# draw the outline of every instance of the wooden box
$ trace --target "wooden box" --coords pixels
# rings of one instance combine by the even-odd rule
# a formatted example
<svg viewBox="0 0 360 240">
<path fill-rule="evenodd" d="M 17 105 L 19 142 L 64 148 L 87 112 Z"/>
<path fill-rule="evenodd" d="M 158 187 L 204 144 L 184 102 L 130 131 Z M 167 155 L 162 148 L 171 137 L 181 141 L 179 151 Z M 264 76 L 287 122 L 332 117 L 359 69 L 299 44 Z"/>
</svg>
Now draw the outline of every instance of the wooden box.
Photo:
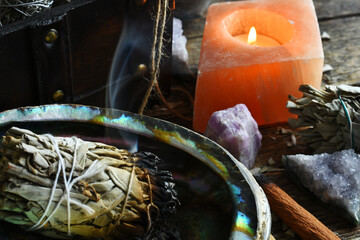
<svg viewBox="0 0 360 240">
<path fill-rule="evenodd" d="M 141 96 L 142 92 L 134 84 L 146 85 L 147 81 L 143 77 L 135 74 L 140 64 L 149 65 L 153 26 L 152 15 L 156 1 L 148 1 L 143 5 L 136 4 L 136 0 L 76 0 L 52 8 L 37 15 L 3 26 L 0 30 L 0 76 L 2 85 L 0 89 L 0 110 L 24 106 L 52 103 L 76 103 L 106 106 L 107 90 L 115 87 L 108 82 L 111 65 L 120 38 L 124 39 L 128 36 L 135 36 L 139 39 L 136 41 L 129 39 L 126 46 L 121 54 L 117 56 L 117 61 L 121 69 L 121 78 L 141 78 L 141 80 L 132 79 L 127 89 L 118 90 L 118 95 L 125 91 L 135 91 L 136 95 Z M 163 69 L 160 83 L 165 92 L 169 87 L 169 73 L 164 69 L 171 69 L 171 62 L 169 57 L 163 61 L 161 69 Z M 131 106 L 126 103 L 121 105 L 129 106 L 125 110 L 136 111 L 137 101 Z M 171 56 L 171 43 L 164 50 L 167 56 Z M 166 38 L 171 39 L 171 21 L 168 21 L 169 29 Z M 113 107 L 117 107 L 116 103 Z"/>
</svg>

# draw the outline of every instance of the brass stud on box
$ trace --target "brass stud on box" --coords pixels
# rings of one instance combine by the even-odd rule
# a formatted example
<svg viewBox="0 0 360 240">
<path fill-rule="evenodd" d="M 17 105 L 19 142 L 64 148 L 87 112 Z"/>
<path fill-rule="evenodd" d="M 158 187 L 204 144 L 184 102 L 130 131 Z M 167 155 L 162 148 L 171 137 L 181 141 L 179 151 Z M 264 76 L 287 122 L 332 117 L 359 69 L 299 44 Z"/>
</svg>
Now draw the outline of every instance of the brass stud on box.
<svg viewBox="0 0 360 240">
<path fill-rule="evenodd" d="M 55 29 L 50 29 L 48 33 L 47 33 L 45 37 L 45 41 L 48 43 L 53 43 L 57 40 L 58 36 L 59 35 L 57 30 Z"/>
<path fill-rule="evenodd" d="M 63 100 L 64 94 L 65 93 L 61 90 L 57 90 L 53 95 L 53 97 L 52 97 L 55 102 L 59 102 L 62 98 Z"/>
</svg>

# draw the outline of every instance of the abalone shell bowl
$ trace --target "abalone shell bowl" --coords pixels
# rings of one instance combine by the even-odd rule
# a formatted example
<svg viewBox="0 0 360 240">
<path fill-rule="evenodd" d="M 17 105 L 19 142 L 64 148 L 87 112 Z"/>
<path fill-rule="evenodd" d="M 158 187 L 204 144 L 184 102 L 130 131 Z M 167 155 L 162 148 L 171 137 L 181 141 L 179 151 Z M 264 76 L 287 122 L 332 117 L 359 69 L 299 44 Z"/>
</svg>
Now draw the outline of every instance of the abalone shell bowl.
<svg viewBox="0 0 360 240">
<path fill-rule="evenodd" d="M 69 105 L 47 105 L 14 109 L 0 113 L 0 134 L 4 135 L 11 126 L 15 126 L 29 129 L 39 134 L 46 133 L 61 136 L 76 136 L 86 140 L 102 142 L 130 150 L 149 151 L 157 155 L 163 160 L 162 167 L 172 172 L 175 182 L 179 200 L 181 204 L 170 221 L 174 222 L 182 239 L 193 239 L 215 240 L 230 239 L 234 240 L 243 239 L 269 239 L 271 224 L 270 209 L 265 195 L 247 168 L 236 159 L 222 147 L 209 139 L 195 132 L 175 124 L 158 119 L 119 110 L 77 105 Z M 27 239 L 42 239 L 36 233 L 26 232 L 22 233 L 17 226 L 4 222 L 0 222 L 0 239 L 24 239 L 24 233 Z"/>
</svg>

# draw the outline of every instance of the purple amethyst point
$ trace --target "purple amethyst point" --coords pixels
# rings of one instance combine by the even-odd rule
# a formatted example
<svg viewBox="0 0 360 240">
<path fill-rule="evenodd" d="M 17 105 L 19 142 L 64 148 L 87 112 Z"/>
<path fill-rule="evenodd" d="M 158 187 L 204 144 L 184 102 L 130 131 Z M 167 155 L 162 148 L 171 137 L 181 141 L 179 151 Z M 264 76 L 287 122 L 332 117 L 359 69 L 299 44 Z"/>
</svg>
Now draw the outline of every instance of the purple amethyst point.
<svg viewBox="0 0 360 240">
<path fill-rule="evenodd" d="M 257 122 L 252 117 L 245 104 L 239 104 L 234 107 L 219 111 L 213 113 L 208 122 L 207 127 L 204 133 L 205 136 L 215 141 L 227 150 L 237 159 L 249 169 L 253 166 L 259 149 L 260 149 L 262 136 L 258 128 Z"/>
</svg>

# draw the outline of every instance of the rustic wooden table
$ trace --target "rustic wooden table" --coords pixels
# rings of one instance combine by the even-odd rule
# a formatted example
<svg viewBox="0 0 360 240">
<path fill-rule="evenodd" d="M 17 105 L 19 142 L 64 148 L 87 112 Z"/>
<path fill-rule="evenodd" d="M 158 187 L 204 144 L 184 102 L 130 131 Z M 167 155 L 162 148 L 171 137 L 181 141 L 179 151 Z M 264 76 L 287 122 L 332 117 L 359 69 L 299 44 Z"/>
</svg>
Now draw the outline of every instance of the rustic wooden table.
<svg viewBox="0 0 360 240">
<path fill-rule="evenodd" d="M 334 69 L 331 73 L 331 78 L 323 81 L 323 85 L 344 83 L 349 84 L 360 84 L 360 0 L 314 0 L 321 33 L 326 32 L 331 36 L 331 40 L 323 40 L 323 44 L 325 59 L 325 64 L 331 65 Z M 192 113 L 191 104 L 191 100 L 188 96 L 194 94 L 196 79 L 196 75 L 199 59 L 206 12 L 201 16 L 186 17 L 182 19 L 183 23 L 184 34 L 187 38 L 187 49 L 189 53 L 188 71 L 186 71 L 186 66 L 176 64 L 176 68 L 182 69 L 184 73 L 174 76 L 173 83 L 175 86 L 168 100 L 170 104 L 174 109 L 183 114 L 190 117 Z M 285 171 L 281 170 L 267 173 L 267 176 L 291 196 L 301 205 L 310 212 L 334 232 L 342 239 L 360 239 L 360 228 L 350 224 L 340 216 L 333 213 L 329 207 L 318 200 L 308 192 L 293 184 Z M 281 156 L 286 154 L 307 153 L 311 153 L 311 149 L 298 138 L 296 146 L 287 147 L 287 143 L 290 139 L 290 134 L 279 134 L 278 128 L 289 128 L 286 123 L 269 126 L 259 126 L 263 136 L 262 147 L 258 155 L 256 162 L 255 167 L 261 167 L 268 165 L 268 161 L 271 157 L 276 163 L 274 167 L 283 168 L 281 161 Z M 165 119 L 192 129 L 191 122 L 175 117 L 165 108 L 157 105 L 148 111 L 149 115 Z M 278 218 L 274 215 L 273 219 L 272 232 L 273 236 L 277 239 L 300 239 L 296 234 L 294 235 L 288 231 L 288 227 Z M 174 91 L 179 89 L 179 88 L 186 91 Z M 215 0 L 211 2 L 220 2 Z"/>
</svg>

